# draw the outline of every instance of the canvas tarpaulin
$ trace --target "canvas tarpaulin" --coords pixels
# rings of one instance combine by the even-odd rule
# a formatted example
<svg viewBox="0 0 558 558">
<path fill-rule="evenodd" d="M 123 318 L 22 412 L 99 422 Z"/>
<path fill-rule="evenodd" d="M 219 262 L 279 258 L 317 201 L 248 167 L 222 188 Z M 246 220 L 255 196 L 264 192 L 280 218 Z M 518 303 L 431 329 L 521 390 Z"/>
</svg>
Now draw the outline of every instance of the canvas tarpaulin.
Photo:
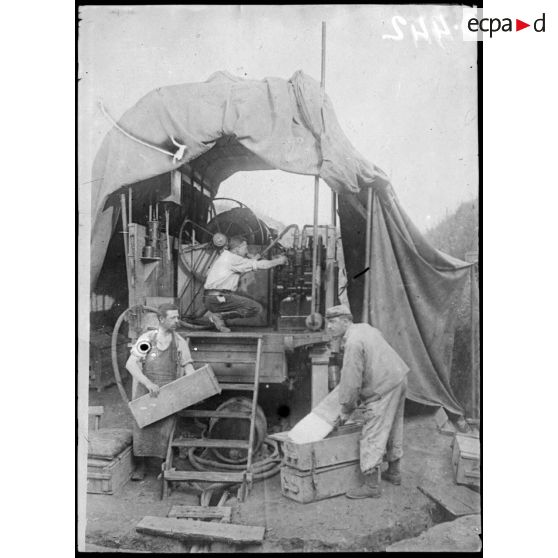
<svg viewBox="0 0 558 558">
<path fill-rule="evenodd" d="M 330 101 L 316 81 L 298 71 L 290 79 L 268 78 L 260 81 L 242 79 L 220 71 L 203 83 L 193 83 L 159 88 L 148 94 L 122 116 L 106 136 L 94 161 L 91 186 L 92 216 L 91 277 L 94 285 L 99 274 L 118 215 L 116 206 L 107 203 L 110 196 L 119 189 L 163 174 L 189 163 L 205 162 L 206 175 L 214 187 L 238 170 L 277 169 L 304 175 L 318 175 L 340 195 L 340 216 L 348 278 L 362 270 L 364 250 L 365 204 L 362 194 L 370 186 L 374 187 L 375 199 L 372 232 L 372 279 L 370 289 L 372 323 L 380 328 L 388 340 L 400 353 L 412 370 L 409 388 L 411 399 L 445 406 L 451 413 L 461 410 L 449 388 L 448 376 L 447 337 L 451 315 L 446 305 L 462 286 L 466 264 L 445 256 L 429 247 L 401 210 L 385 174 L 356 151 L 341 129 Z M 362 280 L 349 281 L 349 295 L 353 310 L 362 305 Z M 223 138 L 233 138 L 238 149 L 229 151 L 226 157 L 212 157 Z"/>
<path fill-rule="evenodd" d="M 431 247 L 403 211 L 390 186 L 374 190 L 372 205 L 370 261 L 365 260 L 366 195 L 360 194 L 357 200 L 349 201 L 347 197 L 339 196 L 339 207 L 342 239 L 345 257 L 346 272 L 349 279 L 348 293 L 352 312 L 360 319 L 365 283 L 365 273 L 354 280 L 350 280 L 367 268 L 370 275 L 369 294 L 369 309 L 370 323 L 382 331 L 385 337 L 410 367 L 407 398 L 429 405 L 441 405 L 452 414 L 462 415 L 462 405 L 455 399 L 450 386 L 450 377 L 453 343 L 454 322 L 457 304 L 468 282 L 470 265 L 440 252 Z"/>
</svg>

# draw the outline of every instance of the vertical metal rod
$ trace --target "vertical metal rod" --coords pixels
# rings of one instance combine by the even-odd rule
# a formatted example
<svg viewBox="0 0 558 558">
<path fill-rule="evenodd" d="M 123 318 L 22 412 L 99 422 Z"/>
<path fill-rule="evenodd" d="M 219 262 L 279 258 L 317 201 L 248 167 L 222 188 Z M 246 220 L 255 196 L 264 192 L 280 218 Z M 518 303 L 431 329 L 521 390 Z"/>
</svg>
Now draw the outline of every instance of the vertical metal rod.
<svg viewBox="0 0 558 558">
<path fill-rule="evenodd" d="M 318 238 L 318 220 L 319 198 L 319 177 L 315 176 L 314 193 L 314 204 L 313 229 L 312 274 L 311 306 L 312 313 L 316 313 L 317 309 L 317 260 Z"/>
<path fill-rule="evenodd" d="M 318 221 L 319 199 L 319 176 L 317 175 L 314 182 L 314 204 L 313 237 L 312 268 L 311 312 L 313 313 L 317 312 L 317 260 L 318 238 Z M 321 63 L 321 92 L 324 93 L 325 89 L 325 57 L 326 35 L 326 22 L 322 21 L 322 26 Z"/>
<path fill-rule="evenodd" d="M 152 218 L 153 213 L 152 210 L 152 205 L 150 202 L 149 209 L 149 221 L 150 221 L 154 220 Z"/>
<path fill-rule="evenodd" d="M 129 262 L 128 261 L 128 223 L 126 205 L 126 198 L 123 192 L 120 196 L 121 206 L 121 210 L 122 230 L 124 242 L 124 249 L 126 261 L 126 268 L 128 269 Z"/>
<path fill-rule="evenodd" d="M 471 360 L 471 380 L 472 384 L 471 391 L 471 415 L 473 419 L 477 419 L 476 406 L 476 370 L 475 361 L 476 357 L 475 344 L 476 340 L 475 333 L 474 302 L 474 282 L 475 264 L 473 264 L 470 269 L 470 303 L 471 321 L 470 325 L 471 329 L 471 352 L 470 356 Z"/>
<path fill-rule="evenodd" d="M 169 263 L 171 259 L 171 249 L 170 232 L 169 227 L 170 229 L 170 212 L 168 208 L 165 208 L 166 233 L 167 247 L 167 255 Z"/>
<path fill-rule="evenodd" d="M 372 199 L 372 187 L 369 185 L 367 196 L 367 209 L 366 228 L 365 253 L 363 270 L 370 267 L 371 250 L 370 248 L 371 242 L 371 233 Z M 370 323 L 370 268 L 364 274 L 365 279 L 362 314 L 362 321 L 365 323 Z"/>
<path fill-rule="evenodd" d="M 326 22 L 322 20 L 322 41 L 321 64 L 321 83 L 322 91 L 325 87 L 325 75 L 326 45 Z"/>
<path fill-rule="evenodd" d="M 128 211 L 129 223 L 133 222 L 132 209 L 132 189 L 130 186 L 128 189 L 128 205 L 129 209 Z"/>
<path fill-rule="evenodd" d="M 336 192 L 332 189 L 331 196 L 331 222 L 334 228 L 335 226 L 336 228 L 337 220 L 337 196 Z"/>
<path fill-rule="evenodd" d="M 255 426 L 259 386 L 260 370 L 262 347 L 262 339 L 260 336 L 257 340 L 256 355 L 254 378 L 254 386 L 251 411 L 249 437 L 249 442 L 247 460 L 247 465 L 246 469 L 248 477 L 248 488 L 250 491 L 253 477 L 252 472 L 253 447 L 255 436 Z"/>
</svg>

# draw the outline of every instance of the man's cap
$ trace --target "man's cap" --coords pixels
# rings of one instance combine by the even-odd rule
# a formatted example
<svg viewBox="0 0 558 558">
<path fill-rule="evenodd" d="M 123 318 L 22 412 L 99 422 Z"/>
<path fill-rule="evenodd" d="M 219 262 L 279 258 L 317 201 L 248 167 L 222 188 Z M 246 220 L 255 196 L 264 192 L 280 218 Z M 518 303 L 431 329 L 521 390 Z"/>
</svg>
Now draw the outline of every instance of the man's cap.
<svg viewBox="0 0 558 558">
<path fill-rule="evenodd" d="M 331 318 L 343 316 L 348 316 L 352 317 L 352 313 L 346 305 L 341 304 L 341 305 L 334 306 L 327 309 L 325 315 L 326 319 Z"/>
</svg>

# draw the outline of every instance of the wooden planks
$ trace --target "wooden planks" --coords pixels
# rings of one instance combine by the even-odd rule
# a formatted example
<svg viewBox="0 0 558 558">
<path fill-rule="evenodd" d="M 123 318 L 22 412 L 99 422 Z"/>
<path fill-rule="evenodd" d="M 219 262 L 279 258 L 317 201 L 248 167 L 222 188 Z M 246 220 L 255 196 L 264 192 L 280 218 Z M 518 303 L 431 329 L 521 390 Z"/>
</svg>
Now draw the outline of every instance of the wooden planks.
<svg viewBox="0 0 558 558">
<path fill-rule="evenodd" d="M 255 543 L 260 544 L 264 539 L 265 527 L 239 525 L 237 524 L 208 522 L 190 519 L 172 518 L 165 518 L 150 516 L 145 516 L 136 527 L 136 531 L 146 534 L 164 536 L 184 540 L 197 540 L 223 542 L 235 544 L 246 544 Z"/>
<path fill-rule="evenodd" d="M 154 397 L 148 394 L 129 402 L 129 407 L 140 428 L 153 423 L 214 395 L 222 391 L 210 365 L 200 368 L 190 375 L 178 379 L 160 388 L 158 396 Z"/>
<path fill-rule="evenodd" d="M 232 514 L 232 508 L 223 506 L 216 507 L 214 506 L 198 506 L 176 505 L 171 507 L 167 517 L 170 517 L 188 519 L 218 519 L 226 523 L 230 523 Z"/>
<path fill-rule="evenodd" d="M 240 382 L 253 380 L 256 355 L 256 340 L 262 338 L 261 377 L 261 382 L 283 382 L 287 377 L 287 365 L 282 336 L 244 332 L 219 333 L 207 332 L 194 332 L 188 335 L 193 359 L 197 363 L 210 363 L 219 381 Z"/>
<path fill-rule="evenodd" d="M 192 470 L 186 471 L 166 470 L 163 474 L 165 480 L 183 482 L 188 481 L 207 482 L 230 483 L 242 483 L 244 480 L 244 472 L 240 471 L 202 471 Z"/>
<path fill-rule="evenodd" d="M 427 481 L 418 486 L 418 489 L 453 515 L 457 517 L 472 514 L 477 514 L 481 512 L 480 497 L 478 493 L 463 486 L 436 484 L 433 482 Z"/>
</svg>

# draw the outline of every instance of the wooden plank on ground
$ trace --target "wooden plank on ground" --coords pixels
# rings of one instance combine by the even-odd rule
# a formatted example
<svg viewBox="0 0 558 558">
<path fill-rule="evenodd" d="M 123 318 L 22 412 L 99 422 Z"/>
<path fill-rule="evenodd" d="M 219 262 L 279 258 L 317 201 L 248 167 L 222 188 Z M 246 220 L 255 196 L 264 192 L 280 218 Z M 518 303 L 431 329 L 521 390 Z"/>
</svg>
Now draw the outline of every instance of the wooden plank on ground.
<svg viewBox="0 0 558 558">
<path fill-rule="evenodd" d="M 214 506 L 198 506 L 176 505 L 171 507 L 167 517 L 191 519 L 219 519 L 227 523 L 231 521 L 232 508 L 223 506 L 216 507 Z"/>
<path fill-rule="evenodd" d="M 418 486 L 418 489 L 453 515 L 458 517 L 463 515 L 476 514 L 480 513 L 481 509 L 480 500 L 480 495 L 476 492 L 464 486 L 437 484 L 429 481 L 425 481 Z"/>
<path fill-rule="evenodd" d="M 248 526 L 236 524 L 208 522 L 190 519 L 172 518 L 165 518 L 150 516 L 145 516 L 136 527 L 136 531 L 146 534 L 163 536 L 185 540 L 195 540 L 225 542 L 235 544 L 261 544 L 264 538 L 265 528 L 257 526 Z"/>
<path fill-rule="evenodd" d="M 158 396 L 154 397 L 147 394 L 129 402 L 129 407 L 140 428 L 146 426 L 171 415 L 222 391 L 210 365 L 198 369 L 192 374 L 173 381 L 161 387 Z"/>
</svg>

